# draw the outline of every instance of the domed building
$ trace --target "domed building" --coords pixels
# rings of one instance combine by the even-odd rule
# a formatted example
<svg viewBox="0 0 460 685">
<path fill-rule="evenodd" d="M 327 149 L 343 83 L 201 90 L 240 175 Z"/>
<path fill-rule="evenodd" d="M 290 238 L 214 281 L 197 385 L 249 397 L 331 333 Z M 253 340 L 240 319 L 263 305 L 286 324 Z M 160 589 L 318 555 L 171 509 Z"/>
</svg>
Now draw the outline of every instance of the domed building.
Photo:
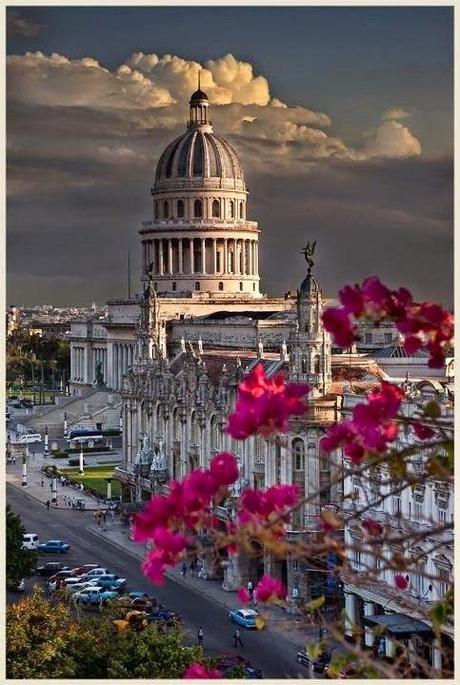
<svg viewBox="0 0 460 685">
<path fill-rule="evenodd" d="M 158 161 L 154 183 L 151 189 L 153 221 L 143 222 L 140 231 L 142 244 L 143 278 L 153 280 L 153 288 L 160 296 L 201 292 L 229 295 L 233 294 L 246 298 L 259 298 L 258 249 L 258 223 L 246 219 L 248 191 L 246 187 L 242 165 L 237 153 L 229 143 L 214 133 L 210 116 L 210 103 L 206 93 L 199 89 L 190 98 L 190 115 L 186 131 L 167 146 Z"/>
</svg>

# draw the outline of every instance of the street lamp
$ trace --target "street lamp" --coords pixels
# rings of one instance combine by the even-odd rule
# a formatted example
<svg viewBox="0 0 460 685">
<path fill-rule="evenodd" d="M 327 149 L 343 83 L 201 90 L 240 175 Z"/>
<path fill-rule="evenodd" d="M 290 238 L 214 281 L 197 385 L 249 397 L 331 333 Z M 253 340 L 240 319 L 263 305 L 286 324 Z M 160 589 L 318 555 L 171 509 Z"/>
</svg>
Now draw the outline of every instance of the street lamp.
<svg viewBox="0 0 460 685">
<path fill-rule="evenodd" d="M 84 474 L 84 464 L 83 447 L 83 443 L 84 442 L 80 441 L 80 445 L 79 464 L 79 472 L 80 474 Z"/>
<path fill-rule="evenodd" d="M 106 478 L 107 486 L 107 494 L 106 498 L 107 500 L 111 500 L 112 496 L 112 478 Z"/>
<path fill-rule="evenodd" d="M 54 503 L 57 503 L 57 478 L 58 477 L 54 476 L 52 478 L 52 500 L 50 500 Z"/>
<path fill-rule="evenodd" d="M 44 456 L 48 456 L 49 454 L 49 441 L 48 428 L 49 427 L 45 426 L 45 430 L 44 447 Z"/>
<path fill-rule="evenodd" d="M 26 487 L 28 486 L 27 481 L 27 457 L 29 456 L 28 445 L 26 445 L 26 450 L 23 454 L 22 461 L 22 478 L 21 485 L 22 487 Z"/>
</svg>

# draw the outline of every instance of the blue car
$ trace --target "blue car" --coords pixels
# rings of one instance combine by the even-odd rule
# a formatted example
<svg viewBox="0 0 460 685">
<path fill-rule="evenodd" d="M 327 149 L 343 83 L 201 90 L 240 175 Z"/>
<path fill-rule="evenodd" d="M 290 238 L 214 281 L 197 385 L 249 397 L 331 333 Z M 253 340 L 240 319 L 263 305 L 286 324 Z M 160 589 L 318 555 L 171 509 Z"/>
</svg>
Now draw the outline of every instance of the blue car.
<svg viewBox="0 0 460 685">
<path fill-rule="evenodd" d="M 75 593 L 74 597 L 76 602 L 88 605 L 100 605 L 108 601 L 118 597 L 118 593 L 115 591 L 110 591 L 100 586 L 93 586 L 95 587 L 90 587 L 80 592 Z"/>
<path fill-rule="evenodd" d="M 252 609 L 247 609 L 243 608 L 241 609 L 234 609 L 229 612 L 229 618 L 234 622 L 243 627 L 250 629 L 256 629 L 256 620 L 258 616 L 258 612 Z"/>
<path fill-rule="evenodd" d="M 115 574 L 105 574 L 103 575 L 99 575 L 95 580 L 98 586 L 110 589 L 121 589 L 125 587 L 127 582 L 125 578 L 122 578 Z"/>
<path fill-rule="evenodd" d="M 44 553 L 67 553 L 70 549 L 70 545 L 66 543 L 61 540 L 49 540 L 46 542 L 38 545 L 38 551 Z"/>
</svg>

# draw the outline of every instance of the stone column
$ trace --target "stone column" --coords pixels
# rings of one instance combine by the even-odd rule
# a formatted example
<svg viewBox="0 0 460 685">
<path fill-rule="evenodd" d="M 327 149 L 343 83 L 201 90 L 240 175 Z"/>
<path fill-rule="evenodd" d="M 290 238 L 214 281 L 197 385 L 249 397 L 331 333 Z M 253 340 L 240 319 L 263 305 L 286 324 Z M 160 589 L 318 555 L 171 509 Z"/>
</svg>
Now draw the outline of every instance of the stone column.
<svg viewBox="0 0 460 685">
<path fill-rule="evenodd" d="M 113 358 L 112 381 L 112 386 L 115 391 L 118 387 L 118 366 L 119 362 L 118 345 L 117 343 L 113 343 Z"/>
<path fill-rule="evenodd" d="M 224 239 L 224 258 L 223 273 L 226 274 L 228 273 L 228 250 L 227 239 Z"/>
<path fill-rule="evenodd" d="M 163 239 L 159 239 L 159 271 L 160 275 L 164 275 L 164 267 L 163 246 Z"/>
<path fill-rule="evenodd" d="M 365 629 L 364 642 L 366 647 L 372 647 L 374 640 L 374 636 L 371 628 L 365 626 L 364 631 Z M 374 615 L 374 606 L 373 602 L 364 602 L 364 616 L 370 616 Z"/>
<path fill-rule="evenodd" d="M 194 266 L 194 239 L 190 237 L 190 274 L 194 274 L 195 273 Z"/>
<path fill-rule="evenodd" d="M 353 626 L 356 625 L 356 601 L 355 596 L 351 593 L 345 592 L 345 606 L 347 617 L 345 632 L 345 634 L 351 637 L 353 634 Z"/>
<path fill-rule="evenodd" d="M 258 254 L 258 242 L 256 239 L 254 242 L 254 247 L 255 267 L 255 275 L 258 276 L 259 274 Z"/>
<path fill-rule="evenodd" d="M 385 656 L 389 657 L 393 657 L 394 649 L 394 642 L 386 633 L 385 638 Z M 388 610 L 384 610 L 384 611 L 385 616 L 386 615 L 394 613 Z"/>
<path fill-rule="evenodd" d="M 121 390 L 122 388 L 123 362 L 123 347 L 121 343 L 119 343 L 118 346 L 118 389 Z"/>
<path fill-rule="evenodd" d="M 201 270 L 203 274 L 206 274 L 206 239 L 202 237 L 201 242 L 201 264 L 202 268 Z"/>
<path fill-rule="evenodd" d="M 178 270 L 179 274 L 183 274 L 183 245 L 182 238 L 179 238 L 178 243 Z"/>
<path fill-rule="evenodd" d="M 173 260 L 172 243 L 172 239 L 168 239 L 168 271 L 171 276 L 173 273 Z"/>
<path fill-rule="evenodd" d="M 233 241 L 234 256 L 233 265 L 233 273 L 238 275 L 239 271 L 238 258 L 237 248 L 238 244 L 238 240 L 235 238 Z"/>
<path fill-rule="evenodd" d="M 214 274 L 217 274 L 217 239 L 213 237 L 212 241 L 213 247 L 213 270 Z"/>
<path fill-rule="evenodd" d="M 131 412 L 130 401 L 127 401 L 125 408 L 125 412 L 123 422 L 124 423 L 123 430 L 123 438 L 125 442 L 126 448 L 125 452 L 126 458 L 126 468 L 129 469 L 131 462 Z"/>
</svg>

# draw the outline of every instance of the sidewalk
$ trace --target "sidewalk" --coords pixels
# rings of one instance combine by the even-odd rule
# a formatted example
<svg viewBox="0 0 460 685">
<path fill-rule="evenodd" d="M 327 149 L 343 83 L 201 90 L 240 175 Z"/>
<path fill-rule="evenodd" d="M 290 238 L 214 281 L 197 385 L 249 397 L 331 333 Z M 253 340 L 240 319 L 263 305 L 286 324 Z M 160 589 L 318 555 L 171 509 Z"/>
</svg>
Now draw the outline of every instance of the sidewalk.
<svg viewBox="0 0 460 685">
<path fill-rule="evenodd" d="M 51 500 L 52 496 L 51 485 L 51 479 L 46 477 L 40 470 L 44 462 L 43 454 L 36 454 L 27 459 L 27 487 L 21 486 L 22 478 L 22 459 L 17 459 L 15 464 L 6 464 L 6 482 L 19 489 L 26 495 L 46 505 L 47 500 Z M 58 506 L 51 504 L 51 509 L 65 509 L 72 510 L 64 500 L 64 497 L 82 500 L 85 504 L 85 511 L 93 511 L 103 507 L 102 504 L 98 507 L 96 498 L 92 496 L 73 488 L 72 486 L 62 486 L 57 478 L 57 490 Z M 43 488 L 41 483 L 43 479 Z"/>
<path fill-rule="evenodd" d="M 299 618 L 294 615 L 286 613 L 281 607 L 268 607 L 262 612 L 268 615 L 268 621 L 267 628 L 273 632 L 278 633 L 288 640 L 298 649 L 304 649 L 307 642 L 316 640 L 318 636 L 318 628 L 301 626 Z M 226 609 L 230 610 L 240 606 L 235 592 L 227 592 L 222 589 L 220 580 L 207 580 L 191 577 L 189 571 L 185 578 L 181 575 L 179 567 L 165 573 L 166 578 L 170 578 L 200 595 L 205 596 Z M 124 550 L 141 561 L 145 555 L 145 547 L 134 542 L 129 538 L 130 532 L 128 526 L 118 522 L 108 523 L 105 531 L 95 524 L 91 524 L 87 529 L 92 533 L 104 539 L 115 546 Z M 155 585 L 152 585 L 152 594 L 154 594 Z"/>
</svg>

